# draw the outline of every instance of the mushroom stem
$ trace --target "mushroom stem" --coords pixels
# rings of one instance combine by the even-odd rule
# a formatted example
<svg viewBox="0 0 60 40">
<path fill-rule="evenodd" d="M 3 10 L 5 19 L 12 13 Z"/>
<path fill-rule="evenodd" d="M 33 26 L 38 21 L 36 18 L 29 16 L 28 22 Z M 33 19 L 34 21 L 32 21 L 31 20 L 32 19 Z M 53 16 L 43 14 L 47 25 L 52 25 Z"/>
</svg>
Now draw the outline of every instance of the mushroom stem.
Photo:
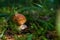
<svg viewBox="0 0 60 40">
<path fill-rule="evenodd" d="M 21 25 L 18 27 L 19 30 L 23 30 L 27 28 L 27 25 L 23 25 L 25 24 Z"/>
</svg>

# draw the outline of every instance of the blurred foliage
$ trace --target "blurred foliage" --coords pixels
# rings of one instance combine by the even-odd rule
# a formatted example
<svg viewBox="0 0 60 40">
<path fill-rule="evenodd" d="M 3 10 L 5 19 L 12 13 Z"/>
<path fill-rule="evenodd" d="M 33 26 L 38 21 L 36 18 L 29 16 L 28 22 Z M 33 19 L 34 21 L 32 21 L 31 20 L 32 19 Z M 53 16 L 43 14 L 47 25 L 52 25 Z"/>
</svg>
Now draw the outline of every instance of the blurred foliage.
<svg viewBox="0 0 60 40">
<path fill-rule="evenodd" d="M 55 37 L 52 37 L 52 36 L 54 36 L 54 35 L 48 34 L 49 31 L 53 32 L 52 31 L 55 31 L 56 8 L 57 9 L 57 7 L 59 7 L 59 4 L 60 3 L 59 0 L 0 0 L 0 29 L 1 31 L 0 32 L 2 32 L 5 29 L 7 28 L 7 30 L 5 31 L 6 32 L 7 30 L 10 30 L 12 34 L 14 34 L 14 37 L 16 40 L 55 40 Z M 12 21 L 13 18 L 12 17 L 15 14 L 16 11 L 26 16 L 27 19 L 26 25 L 28 26 L 28 30 L 27 31 L 29 31 L 29 32 L 26 32 L 24 31 L 22 32 L 22 35 L 25 32 L 25 34 L 24 34 L 26 36 L 18 37 L 16 34 L 16 33 L 21 33 L 20 31 L 17 30 L 17 23 L 15 23 Z M 51 35 L 51 37 L 49 36 L 49 37 L 46 36 Z M 1 38 L 4 39 L 4 38 Z M 4 35 L 3 36 L 4 37 Z M 47 35 L 48 34 L 48 35 Z M 56 37 L 57 38 L 57 37 Z"/>
</svg>

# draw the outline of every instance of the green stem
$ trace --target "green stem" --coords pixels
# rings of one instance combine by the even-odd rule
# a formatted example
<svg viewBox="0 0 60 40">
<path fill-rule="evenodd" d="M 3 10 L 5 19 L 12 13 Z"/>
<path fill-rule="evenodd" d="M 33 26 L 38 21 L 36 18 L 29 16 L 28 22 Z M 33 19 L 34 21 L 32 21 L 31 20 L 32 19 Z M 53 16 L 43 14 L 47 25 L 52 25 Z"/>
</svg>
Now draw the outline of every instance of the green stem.
<svg viewBox="0 0 60 40">
<path fill-rule="evenodd" d="M 56 28 L 59 38 L 59 40 L 60 40 L 60 7 L 57 11 L 57 15 L 56 22 Z"/>
</svg>

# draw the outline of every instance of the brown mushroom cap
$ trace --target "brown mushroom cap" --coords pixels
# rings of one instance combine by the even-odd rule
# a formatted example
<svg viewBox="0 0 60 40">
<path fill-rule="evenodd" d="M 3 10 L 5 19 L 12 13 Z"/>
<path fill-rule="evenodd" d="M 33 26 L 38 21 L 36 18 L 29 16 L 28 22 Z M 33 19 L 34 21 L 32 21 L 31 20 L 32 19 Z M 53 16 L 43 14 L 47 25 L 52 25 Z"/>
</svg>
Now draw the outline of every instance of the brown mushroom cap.
<svg viewBox="0 0 60 40">
<path fill-rule="evenodd" d="M 26 19 L 24 15 L 20 14 L 15 14 L 13 18 L 13 20 L 17 22 L 19 25 L 23 25 L 26 21 Z"/>
</svg>

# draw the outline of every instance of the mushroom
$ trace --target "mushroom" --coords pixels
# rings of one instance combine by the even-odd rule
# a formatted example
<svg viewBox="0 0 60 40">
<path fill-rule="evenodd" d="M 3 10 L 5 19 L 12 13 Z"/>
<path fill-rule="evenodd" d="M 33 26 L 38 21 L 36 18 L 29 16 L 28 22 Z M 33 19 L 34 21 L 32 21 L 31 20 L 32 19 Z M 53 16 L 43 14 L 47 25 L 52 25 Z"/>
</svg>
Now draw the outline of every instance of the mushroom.
<svg viewBox="0 0 60 40">
<path fill-rule="evenodd" d="M 18 23 L 19 27 L 18 26 L 19 31 L 21 28 L 22 30 L 28 27 L 25 25 L 24 25 L 26 22 L 26 17 L 22 14 L 17 13 L 13 16 L 13 20 Z"/>
</svg>

